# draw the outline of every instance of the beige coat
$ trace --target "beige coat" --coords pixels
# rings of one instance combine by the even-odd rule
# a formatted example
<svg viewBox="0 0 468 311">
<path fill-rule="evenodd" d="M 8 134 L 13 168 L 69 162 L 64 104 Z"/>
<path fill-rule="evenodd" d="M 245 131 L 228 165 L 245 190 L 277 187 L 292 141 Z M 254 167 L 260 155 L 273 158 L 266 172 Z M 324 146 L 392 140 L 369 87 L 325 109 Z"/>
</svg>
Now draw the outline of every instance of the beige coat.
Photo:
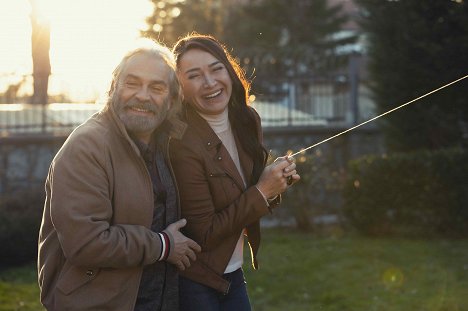
<svg viewBox="0 0 468 311">
<path fill-rule="evenodd" d="M 133 310 L 136 299 L 143 266 L 155 262 L 159 255 L 161 247 L 159 237 L 149 229 L 152 221 L 153 209 L 153 193 L 151 180 L 137 147 L 130 138 L 121 122 L 112 109 L 95 115 L 74 131 L 52 161 L 46 183 L 46 198 L 43 217 L 39 237 L 38 266 L 41 301 L 48 310 L 99 310 L 128 311 Z M 171 133 L 177 136 L 182 134 L 182 126 Z"/>
</svg>

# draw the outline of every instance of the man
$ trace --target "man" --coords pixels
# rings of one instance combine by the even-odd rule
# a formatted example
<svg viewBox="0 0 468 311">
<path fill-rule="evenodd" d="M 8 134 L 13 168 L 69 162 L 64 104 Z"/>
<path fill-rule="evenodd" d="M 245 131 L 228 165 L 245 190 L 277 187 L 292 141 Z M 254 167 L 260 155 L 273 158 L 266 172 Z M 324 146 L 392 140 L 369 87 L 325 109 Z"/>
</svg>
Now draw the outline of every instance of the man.
<svg viewBox="0 0 468 311">
<path fill-rule="evenodd" d="M 167 157 L 169 136 L 180 137 L 185 127 L 170 116 L 180 104 L 180 87 L 176 78 L 174 60 L 169 50 L 153 42 L 153 48 L 139 48 L 126 55 L 114 72 L 107 106 L 76 129 L 69 137 L 52 162 L 46 184 L 46 198 L 39 240 L 38 266 L 41 301 L 48 310 L 178 310 L 178 282 L 177 269 L 184 270 L 200 249 L 199 245 L 187 238 L 178 230 L 186 224 L 185 219 L 179 220 L 178 196 L 172 174 L 172 168 Z"/>
</svg>

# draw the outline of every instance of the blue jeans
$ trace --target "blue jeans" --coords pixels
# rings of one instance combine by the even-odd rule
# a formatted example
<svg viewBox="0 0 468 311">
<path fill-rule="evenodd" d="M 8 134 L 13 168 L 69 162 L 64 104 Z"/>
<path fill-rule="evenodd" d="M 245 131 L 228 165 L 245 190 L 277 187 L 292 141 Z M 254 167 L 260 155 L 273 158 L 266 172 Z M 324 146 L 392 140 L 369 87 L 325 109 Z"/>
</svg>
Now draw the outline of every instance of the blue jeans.
<svg viewBox="0 0 468 311">
<path fill-rule="evenodd" d="M 251 308 L 247 292 L 246 285 L 242 269 L 237 270 L 223 275 L 223 277 L 231 283 L 229 291 L 226 295 L 214 289 L 188 279 L 183 277 L 179 277 L 179 297 L 180 311 L 250 311 Z"/>
</svg>

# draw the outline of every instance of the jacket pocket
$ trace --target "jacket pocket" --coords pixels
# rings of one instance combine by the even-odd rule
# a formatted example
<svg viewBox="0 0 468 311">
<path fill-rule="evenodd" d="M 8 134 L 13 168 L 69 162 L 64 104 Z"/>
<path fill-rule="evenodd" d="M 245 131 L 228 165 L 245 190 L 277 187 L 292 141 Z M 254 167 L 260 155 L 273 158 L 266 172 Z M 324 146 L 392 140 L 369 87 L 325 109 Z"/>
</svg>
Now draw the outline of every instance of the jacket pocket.
<svg viewBox="0 0 468 311">
<path fill-rule="evenodd" d="M 208 174 L 208 181 L 212 200 L 216 211 L 219 211 L 227 206 L 239 195 L 238 188 L 234 181 L 226 172 L 212 172 Z"/>
<path fill-rule="evenodd" d="M 70 266 L 70 268 L 65 272 L 63 274 L 60 278 L 57 283 L 57 287 L 63 294 L 68 295 L 72 293 L 72 292 L 86 284 L 96 278 L 100 270 L 101 269 L 95 268 L 88 268 L 82 267 Z"/>
</svg>

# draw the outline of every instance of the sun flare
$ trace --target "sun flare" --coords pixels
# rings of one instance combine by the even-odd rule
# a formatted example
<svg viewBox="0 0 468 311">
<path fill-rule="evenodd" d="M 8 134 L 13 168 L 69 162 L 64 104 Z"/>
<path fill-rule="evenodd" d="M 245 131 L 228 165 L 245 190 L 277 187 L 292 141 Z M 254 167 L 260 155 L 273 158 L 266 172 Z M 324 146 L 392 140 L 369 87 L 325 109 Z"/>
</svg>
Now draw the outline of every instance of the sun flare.
<svg viewBox="0 0 468 311">
<path fill-rule="evenodd" d="M 31 33 L 30 15 L 33 10 L 32 3 L 36 5 L 35 11 L 41 21 L 50 22 L 51 34 L 50 55 L 52 71 L 49 88 L 49 94 L 66 94 L 74 101 L 92 101 L 103 97 L 110 81 L 111 73 L 124 53 L 132 46 L 133 41 L 139 37 L 139 30 L 145 28 L 145 17 L 152 13 L 152 3 L 148 0 L 79 0 L 16 0 L 14 1 L 3 1 L 0 5 L 0 11 L 7 12 L 12 12 L 11 17 L 0 21 L 0 38 L 4 42 L 11 42 L 11 48 L 2 50 L 0 65 L 0 78 L 9 75 L 24 75 L 32 73 L 32 68 L 30 39 Z"/>
</svg>

